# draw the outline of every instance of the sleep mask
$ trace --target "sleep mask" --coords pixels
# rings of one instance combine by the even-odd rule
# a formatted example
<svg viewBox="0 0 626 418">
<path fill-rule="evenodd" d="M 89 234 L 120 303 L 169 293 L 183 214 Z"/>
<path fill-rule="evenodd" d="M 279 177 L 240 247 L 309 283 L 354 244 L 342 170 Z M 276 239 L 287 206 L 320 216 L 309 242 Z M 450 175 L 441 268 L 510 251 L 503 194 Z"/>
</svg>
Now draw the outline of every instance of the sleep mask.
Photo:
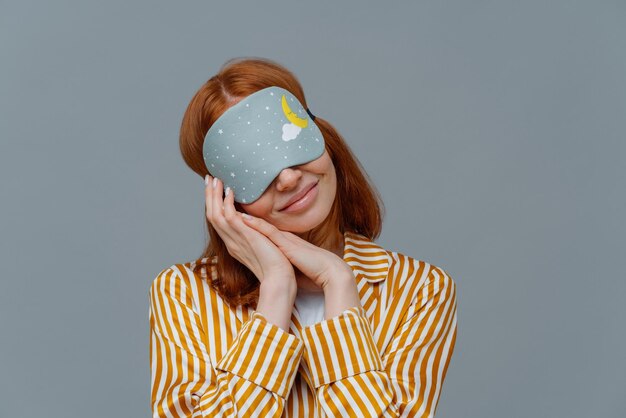
<svg viewBox="0 0 626 418">
<path fill-rule="evenodd" d="M 226 110 L 208 130 L 203 143 L 203 157 L 208 171 L 223 182 L 224 190 L 229 186 L 234 192 L 234 200 L 241 203 L 249 204 L 258 199 L 281 171 L 285 168 L 306 163 L 319 158 L 325 151 L 324 139 L 320 130 L 314 122 L 314 117 L 290 91 L 276 86 L 271 86 L 258 91 L 248 96 Z"/>
</svg>

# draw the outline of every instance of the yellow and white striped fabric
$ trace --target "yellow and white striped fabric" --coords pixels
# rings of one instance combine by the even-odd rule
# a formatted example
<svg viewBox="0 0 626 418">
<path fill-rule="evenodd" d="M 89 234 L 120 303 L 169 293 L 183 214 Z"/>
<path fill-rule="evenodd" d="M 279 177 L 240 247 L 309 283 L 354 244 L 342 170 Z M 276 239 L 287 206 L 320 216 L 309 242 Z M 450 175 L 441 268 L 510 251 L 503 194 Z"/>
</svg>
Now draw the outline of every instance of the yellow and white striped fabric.
<svg viewBox="0 0 626 418">
<path fill-rule="evenodd" d="M 345 232 L 344 261 L 353 268 L 362 305 L 347 309 L 339 315 L 306 327 L 301 326 L 297 308 L 293 309 L 289 333 L 267 321 L 263 315 L 251 309 L 230 306 L 208 285 L 207 274 L 216 275 L 213 258 L 210 273 L 204 267 L 199 275 L 192 272 L 193 264 L 208 261 L 202 259 L 172 266 L 161 271 L 153 281 L 149 291 L 151 390 L 151 408 L 155 417 L 434 417 L 448 366 L 454 350 L 457 329 L 456 284 L 443 269 L 397 252 L 386 250 L 359 233 Z"/>
</svg>

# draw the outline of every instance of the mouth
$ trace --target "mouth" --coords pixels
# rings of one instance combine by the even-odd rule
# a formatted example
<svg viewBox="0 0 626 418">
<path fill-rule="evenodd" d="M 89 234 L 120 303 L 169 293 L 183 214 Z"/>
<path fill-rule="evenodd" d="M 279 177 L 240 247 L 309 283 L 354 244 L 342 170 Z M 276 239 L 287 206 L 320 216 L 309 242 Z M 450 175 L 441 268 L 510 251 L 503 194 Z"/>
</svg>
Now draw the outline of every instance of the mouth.
<svg viewBox="0 0 626 418">
<path fill-rule="evenodd" d="M 319 180 L 306 187 L 300 192 L 295 195 L 289 200 L 285 206 L 278 211 L 284 211 L 295 210 L 299 209 L 304 206 L 307 206 L 309 202 L 315 196 L 311 196 L 316 193 L 310 193 L 311 191 L 315 192 Z"/>
</svg>

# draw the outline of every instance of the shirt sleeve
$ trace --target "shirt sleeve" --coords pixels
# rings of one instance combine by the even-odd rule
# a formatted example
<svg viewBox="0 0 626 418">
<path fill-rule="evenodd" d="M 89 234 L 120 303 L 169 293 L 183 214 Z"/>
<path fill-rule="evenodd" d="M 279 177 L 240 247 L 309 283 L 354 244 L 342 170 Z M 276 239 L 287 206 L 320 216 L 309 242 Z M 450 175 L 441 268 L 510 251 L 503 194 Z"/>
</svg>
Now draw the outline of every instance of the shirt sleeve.
<svg viewBox="0 0 626 418">
<path fill-rule="evenodd" d="M 339 315 L 303 329 L 302 338 L 305 346 L 303 358 L 312 375 L 312 380 L 320 406 L 327 415 L 333 417 L 351 416 L 374 417 L 434 417 L 442 386 L 453 351 L 456 338 L 456 284 L 442 269 L 434 268 L 408 309 L 400 325 L 395 331 L 385 353 L 379 353 L 364 309 L 360 305 L 347 309 Z"/>
<path fill-rule="evenodd" d="M 303 349 L 302 342 L 276 325 L 269 323 L 261 313 L 255 311 L 244 324 L 221 360 L 215 366 L 211 363 L 207 336 L 199 314 L 195 310 L 190 287 L 176 271 L 170 268 L 161 272 L 153 282 L 149 292 L 150 306 L 149 313 L 150 327 L 151 401 L 153 417 L 237 417 L 248 416 L 281 417 L 284 405 L 296 375 Z"/>
</svg>

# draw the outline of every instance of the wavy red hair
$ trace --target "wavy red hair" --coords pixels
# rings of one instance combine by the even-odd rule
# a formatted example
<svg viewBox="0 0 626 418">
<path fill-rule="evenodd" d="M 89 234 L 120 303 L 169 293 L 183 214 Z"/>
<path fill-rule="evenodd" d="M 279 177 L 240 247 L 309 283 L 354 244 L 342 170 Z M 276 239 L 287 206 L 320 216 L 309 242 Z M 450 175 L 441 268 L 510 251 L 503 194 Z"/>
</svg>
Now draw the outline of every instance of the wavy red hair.
<svg viewBox="0 0 626 418">
<path fill-rule="evenodd" d="M 228 60 L 215 75 L 202 85 L 192 98 L 183 116 L 180 132 L 179 145 L 184 160 L 191 169 L 203 178 L 210 173 L 205 165 L 202 153 L 204 137 L 211 126 L 227 109 L 241 99 L 261 89 L 272 86 L 282 87 L 295 95 L 304 107 L 308 108 L 303 90 L 296 76 L 283 66 L 269 59 L 254 57 L 241 57 Z M 381 197 L 358 160 L 342 137 L 335 128 L 312 109 L 316 123 L 324 137 L 326 149 L 334 165 L 337 177 L 337 193 L 331 210 L 325 221 L 306 234 L 307 241 L 319 246 L 328 241 L 338 229 L 342 234 L 348 231 L 361 234 L 373 240 L 380 235 L 385 208 Z M 230 255 L 224 242 L 208 220 L 204 210 L 203 214 L 210 239 L 200 258 L 206 258 L 209 264 L 216 256 L 216 277 L 208 276 L 211 284 L 229 304 L 255 307 L 258 300 L 260 282 L 248 268 Z M 206 265 L 199 263 L 194 267 L 197 272 Z M 235 208 L 241 212 L 245 212 L 236 201 Z"/>
</svg>

